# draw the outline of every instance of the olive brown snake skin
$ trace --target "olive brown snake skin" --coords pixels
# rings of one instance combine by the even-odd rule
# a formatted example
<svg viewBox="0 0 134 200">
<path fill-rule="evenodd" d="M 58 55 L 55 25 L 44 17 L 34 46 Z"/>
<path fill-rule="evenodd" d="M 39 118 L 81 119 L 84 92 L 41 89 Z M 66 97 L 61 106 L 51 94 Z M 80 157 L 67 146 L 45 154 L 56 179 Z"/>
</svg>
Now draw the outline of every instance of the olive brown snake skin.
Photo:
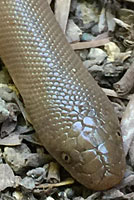
<svg viewBox="0 0 134 200">
<path fill-rule="evenodd" d="M 120 182 L 124 174 L 125 168 L 125 161 L 122 144 L 122 139 L 119 133 L 120 131 L 117 117 L 109 100 L 85 68 L 66 40 L 46 0 L 0 0 L 0 56 L 4 62 L 14 82 L 23 98 L 26 109 L 31 119 L 33 125 L 43 145 L 54 158 L 79 182 L 90 189 L 97 190 L 104 190 L 112 187 Z"/>
</svg>

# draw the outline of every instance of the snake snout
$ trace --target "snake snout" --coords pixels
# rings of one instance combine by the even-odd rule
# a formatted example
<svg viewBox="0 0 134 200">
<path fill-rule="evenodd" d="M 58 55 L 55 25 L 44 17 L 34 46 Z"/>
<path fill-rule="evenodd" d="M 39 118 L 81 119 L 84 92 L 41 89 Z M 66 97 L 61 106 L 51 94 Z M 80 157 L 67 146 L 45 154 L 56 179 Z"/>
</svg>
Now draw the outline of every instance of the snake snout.
<svg viewBox="0 0 134 200">
<path fill-rule="evenodd" d="M 125 159 L 123 155 L 120 156 L 120 161 L 116 163 L 109 163 L 105 162 L 105 156 L 101 155 L 98 152 L 98 155 L 93 159 L 88 162 L 84 163 L 76 163 L 71 170 L 71 174 L 77 181 L 82 183 L 85 186 L 90 189 L 97 190 L 105 190 L 109 189 L 118 184 L 119 184 L 123 177 L 125 169 Z"/>
</svg>

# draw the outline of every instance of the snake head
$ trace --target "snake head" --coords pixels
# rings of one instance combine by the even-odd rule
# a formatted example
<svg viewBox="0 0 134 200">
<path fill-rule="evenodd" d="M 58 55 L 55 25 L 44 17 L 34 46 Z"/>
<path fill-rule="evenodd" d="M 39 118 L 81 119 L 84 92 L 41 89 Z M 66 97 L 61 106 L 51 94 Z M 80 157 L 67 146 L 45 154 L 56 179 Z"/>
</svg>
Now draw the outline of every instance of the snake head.
<svg viewBox="0 0 134 200">
<path fill-rule="evenodd" d="M 77 181 L 81 183 L 85 186 L 90 189 L 97 190 L 105 190 L 111 188 L 116 185 L 120 182 L 124 174 L 125 168 L 125 161 L 122 144 L 122 138 L 120 134 L 120 130 L 118 124 L 119 123 L 114 123 L 112 130 L 111 127 L 112 123 L 111 122 L 105 126 L 100 126 L 93 124 L 93 119 L 85 118 L 91 122 L 93 127 L 90 127 L 86 124 L 84 127 L 84 123 L 79 122 L 75 122 L 69 132 L 63 133 L 59 139 L 57 136 L 55 146 L 53 142 L 53 148 L 55 149 L 52 153 L 56 159 Z M 50 151 L 50 145 L 49 148 Z"/>
</svg>

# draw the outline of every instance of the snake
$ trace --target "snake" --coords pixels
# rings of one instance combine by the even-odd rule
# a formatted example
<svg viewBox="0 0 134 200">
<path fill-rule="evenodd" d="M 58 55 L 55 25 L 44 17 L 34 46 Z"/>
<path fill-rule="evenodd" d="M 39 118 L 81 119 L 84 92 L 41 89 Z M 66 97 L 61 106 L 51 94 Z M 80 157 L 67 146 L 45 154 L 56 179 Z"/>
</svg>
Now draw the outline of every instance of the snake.
<svg viewBox="0 0 134 200">
<path fill-rule="evenodd" d="M 123 148 L 119 122 L 114 110 L 113 106 L 108 98 L 97 83 L 84 66 L 78 55 L 73 51 L 54 16 L 49 4 L 46 0 L 0 0 L 0 56 L 20 93 L 23 99 L 24 104 L 33 126 L 39 138 L 41 143 L 50 154 L 60 165 L 64 167 L 75 180 L 89 189 L 94 190 L 106 190 L 115 186 L 122 180 L 125 170 L 125 158 Z"/>
</svg>

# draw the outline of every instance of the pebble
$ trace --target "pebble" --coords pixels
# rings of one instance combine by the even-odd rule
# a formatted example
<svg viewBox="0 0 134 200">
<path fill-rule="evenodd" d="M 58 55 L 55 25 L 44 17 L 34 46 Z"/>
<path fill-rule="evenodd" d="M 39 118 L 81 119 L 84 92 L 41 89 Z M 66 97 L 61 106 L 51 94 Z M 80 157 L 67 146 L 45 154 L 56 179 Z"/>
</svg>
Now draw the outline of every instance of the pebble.
<svg viewBox="0 0 134 200">
<path fill-rule="evenodd" d="M 20 184 L 24 189 L 32 191 L 30 190 L 33 190 L 35 187 L 35 183 L 33 178 L 29 177 L 26 177 L 20 181 Z"/>
<path fill-rule="evenodd" d="M 45 199 L 47 200 L 53 200 L 55 199 L 50 196 Z"/>
<path fill-rule="evenodd" d="M 85 50 L 77 51 L 82 61 L 85 61 L 87 58 L 87 56 L 89 52 L 87 49 L 83 49 Z"/>
<path fill-rule="evenodd" d="M 84 66 L 88 69 L 94 65 L 96 65 L 96 61 L 90 60 L 85 60 L 83 63 Z M 98 66 L 98 65 L 97 64 L 97 66 Z"/>
<path fill-rule="evenodd" d="M 77 0 L 73 0 L 71 3 L 70 12 L 74 12 L 77 6 Z"/>
<path fill-rule="evenodd" d="M 90 41 L 94 39 L 95 38 L 92 34 L 88 33 L 83 33 L 81 39 L 81 41 Z"/>
<path fill-rule="evenodd" d="M 93 21 L 98 22 L 99 17 L 99 13 L 98 12 L 93 5 L 86 1 L 82 1 L 77 4 L 77 5 L 75 14 L 78 19 L 78 20 L 82 20 L 83 22 L 83 24 L 88 24 Z"/>
<path fill-rule="evenodd" d="M 8 110 L 7 105 L 4 100 L 3 101 L 0 97 L 0 123 L 4 122 L 9 116 L 10 112 Z"/>
<path fill-rule="evenodd" d="M 47 167 L 46 170 L 44 166 L 44 168 L 42 167 L 38 167 L 38 168 L 30 170 L 27 172 L 27 176 L 32 177 L 35 181 L 36 184 L 41 184 L 46 178 L 48 171 Z"/>
<path fill-rule="evenodd" d="M 23 194 L 21 192 L 17 191 L 13 192 L 12 196 L 17 200 L 23 200 Z"/>
<path fill-rule="evenodd" d="M 9 164 L 16 173 L 20 173 L 25 169 L 26 171 L 26 161 L 27 157 L 31 152 L 27 145 L 25 144 L 20 145 L 22 146 L 12 147 L 5 147 L 4 150 L 3 156 L 6 162 L 9 163 Z"/>
<path fill-rule="evenodd" d="M 92 35 L 97 36 L 99 33 L 99 29 L 98 24 L 95 24 L 91 29 L 91 31 Z"/>
<path fill-rule="evenodd" d="M 77 42 L 80 41 L 80 37 L 82 34 L 82 32 L 80 28 L 76 25 L 72 19 L 71 18 L 68 22 L 66 33 L 66 36 L 69 43 L 73 42 Z"/>
<path fill-rule="evenodd" d="M 87 55 L 87 59 L 96 60 L 96 64 L 100 64 L 104 61 L 107 56 L 106 52 L 99 48 L 91 48 L 89 54 Z"/>
</svg>

